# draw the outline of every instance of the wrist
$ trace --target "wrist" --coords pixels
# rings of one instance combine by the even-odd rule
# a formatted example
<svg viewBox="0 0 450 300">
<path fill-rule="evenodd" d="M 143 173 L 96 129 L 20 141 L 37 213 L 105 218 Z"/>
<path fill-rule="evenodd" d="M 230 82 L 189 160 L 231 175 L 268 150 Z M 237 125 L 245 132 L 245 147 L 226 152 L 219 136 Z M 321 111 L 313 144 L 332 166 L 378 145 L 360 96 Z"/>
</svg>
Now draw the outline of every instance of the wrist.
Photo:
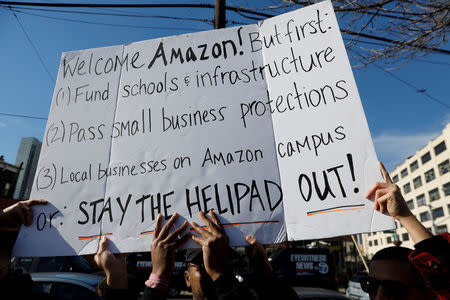
<svg viewBox="0 0 450 300">
<path fill-rule="evenodd" d="M 106 282 L 111 288 L 118 289 L 127 289 L 128 287 L 128 281 L 127 274 L 122 272 L 106 272 Z"/>
<path fill-rule="evenodd" d="M 145 285 L 153 289 L 155 289 L 163 291 L 167 291 L 169 286 L 170 281 L 170 277 L 169 276 L 156 274 L 152 272 L 149 278 L 145 283 Z"/>
</svg>

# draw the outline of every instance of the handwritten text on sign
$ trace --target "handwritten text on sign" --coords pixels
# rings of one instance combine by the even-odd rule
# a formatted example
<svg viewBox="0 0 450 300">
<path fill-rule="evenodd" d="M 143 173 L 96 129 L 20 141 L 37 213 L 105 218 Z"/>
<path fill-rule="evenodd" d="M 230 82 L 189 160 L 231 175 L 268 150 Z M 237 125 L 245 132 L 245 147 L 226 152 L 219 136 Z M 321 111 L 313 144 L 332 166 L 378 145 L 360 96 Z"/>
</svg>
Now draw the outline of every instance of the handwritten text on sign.
<svg viewBox="0 0 450 300">
<path fill-rule="evenodd" d="M 120 252 L 148 251 L 158 212 L 168 218 L 177 211 L 181 216 L 179 224 L 186 219 L 201 223 L 197 212 L 214 209 L 221 219 L 233 245 L 243 245 L 245 235 L 251 233 L 264 243 L 282 242 L 285 238 L 296 239 L 324 237 L 391 228 L 391 221 L 373 210 L 362 194 L 378 177 L 376 157 L 360 101 L 331 4 L 325 2 L 267 20 L 260 24 L 158 39 L 117 46 L 63 53 L 32 196 L 49 200 L 52 204 L 35 210 L 34 226 L 23 228 L 14 250 L 16 255 L 31 256 L 86 254 L 96 252 L 99 236 L 107 235 Z"/>
</svg>

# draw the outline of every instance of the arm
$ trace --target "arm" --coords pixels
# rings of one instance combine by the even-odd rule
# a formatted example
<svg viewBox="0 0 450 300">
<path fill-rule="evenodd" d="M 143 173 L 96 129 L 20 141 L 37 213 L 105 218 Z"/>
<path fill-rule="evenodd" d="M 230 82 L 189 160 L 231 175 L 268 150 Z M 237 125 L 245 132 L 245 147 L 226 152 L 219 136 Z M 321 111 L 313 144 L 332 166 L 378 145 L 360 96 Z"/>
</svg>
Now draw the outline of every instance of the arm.
<svg viewBox="0 0 450 300">
<path fill-rule="evenodd" d="M 249 280 L 249 284 L 263 299 L 299 299 L 298 295 L 291 287 L 281 280 L 278 277 L 274 272 L 268 260 L 267 254 L 263 245 L 252 236 L 248 235 L 245 240 L 250 244 L 246 248 L 246 253 L 250 260 L 250 263 L 254 271 L 254 276 Z"/>
<path fill-rule="evenodd" d="M 173 273 L 175 261 L 175 252 L 190 236 L 189 234 L 185 234 L 182 238 L 178 238 L 178 236 L 184 233 L 189 223 L 186 221 L 178 228 L 171 232 L 171 230 L 179 216 L 176 212 L 167 223 L 162 227 L 163 218 L 161 214 L 158 215 L 153 239 L 151 245 L 151 252 L 153 268 L 149 279 L 146 281 L 143 299 L 152 300 L 160 299 L 163 300 L 167 298 L 167 293 L 169 286 L 170 277 Z"/>
<path fill-rule="evenodd" d="M 193 229 L 200 235 L 192 235 L 192 239 L 202 248 L 204 265 L 207 273 L 212 280 L 215 293 L 219 300 L 251 300 L 256 298 L 247 286 L 238 282 L 232 272 L 229 263 L 229 239 L 224 230 L 224 228 L 216 215 L 211 209 L 209 213 L 210 219 L 201 211 L 200 215 L 207 228 L 203 228 L 196 223 L 192 222 Z"/>
<path fill-rule="evenodd" d="M 125 256 L 121 254 L 116 255 L 108 250 L 108 239 L 104 236 L 100 243 L 99 248 L 94 257 L 94 259 L 99 268 L 105 272 L 106 276 L 106 284 L 103 290 L 103 299 L 107 300 L 124 299 L 133 299 L 133 295 L 128 289 L 128 276 L 126 267 Z"/>
<path fill-rule="evenodd" d="M 374 209 L 378 210 L 382 213 L 387 213 L 402 224 L 408 232 L 414 243 L 418 243 L 433 236 L 416 218 L 411 212 L 406 203 L 397 185 L 393 183 L 383 164 L 380 161 L 380 168 L 385 182 L 378 182 L 367 192 L 366 197 L 368 199 L 374 198 Z"/>
</svg>

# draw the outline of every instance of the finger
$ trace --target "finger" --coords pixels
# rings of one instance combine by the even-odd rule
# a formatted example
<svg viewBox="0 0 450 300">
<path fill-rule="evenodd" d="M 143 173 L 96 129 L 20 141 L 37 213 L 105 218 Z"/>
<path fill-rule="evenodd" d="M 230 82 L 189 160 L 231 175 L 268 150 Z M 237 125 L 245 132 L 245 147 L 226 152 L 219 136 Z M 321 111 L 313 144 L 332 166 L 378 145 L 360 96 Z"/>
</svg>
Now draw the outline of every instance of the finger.
<svg viewBox="0 0 450 300">
<path fill-rule="evenodd" d="M 381 182 L 377 182 L 369 189 L 370 190 L 366 193 L 365 198 L 368 199 L 372 198 L 378 189 L 386 188 L 389 185 L 386 183 Z"/>
<path fill-rule="evenodd" d="M 382 162 L 379 162 L 380 166 L 380 169 L 384 179 L 386 183 L 390 183 L 391 184 L 393 183 L 391 178 L 389 174 L 386 170 Z"/>
<path fill-rule="evenodd" d="M 256 238 L 255 238 L 251 235 L 247 235 L 246 238 L 246 242 L 247 240 L 248 244 L 253 245 L 255 245 L 256 240 L 257 242 Z"/>
<path fill-rule="evenodd" d="M 378 189 L 375 194 L 375 195 L 374 199 L 376 200 L 385 195 L 389 193 L 391 191 L 388 189 Z"/>
<path fill-rule="evenodd" d="M 392 194 L 388 193 L 384 195 L 376 200 L 377 204 L 378 203 L 380 210 L 381 214 L 382 213 L 388 212 L 387 207 L 388 200 L 392 197 Z"/>
<path fill-rule="evenodd" d="M 98 252 L 97 250 L 97 255 L 100 255 L 107 250 L 108 246 L 108 240 L 106 236 L 104 236 L 101 241 L 99 245 Z"/>
<path fill-rule="evenodd" d="M 185 231 L 189 223 L 186 220 L 181 226 L 168 235 L 166 239 L 162 242 L 170 242 L 176 239 L 181 233 Z"/>
<path fill-rule="evenodd" d="M 219 234 L 220 232 L 219 228 L 205 215 L 203 211 L 200 211 L 199 215 L 207 227 L 209 232 L 215 234 Z"/>
<path fill-rule="evenodd" d="M 155 239 L 158 238 L 159 235 L 161 230 L 162 224 L 162 215 L 160 212 L 157 217 L 157 219 L 154 232 L 154 237 Z"/>
<path fill-rule="evenodd" d="M 224 228 L 219 219 L 212 209 L 209 212 L 211 218 L 213 222 L 216 226 L 219 231 L 223 233 L 224 232 Z"/>
<path fill-rule="evenodd" d="M 192 234 L 188 233 L 186 234 L 181 238 L 177 240 L 174 244 L 175 248 L 177 249 L 182 245 L 187 242 L 187 239 L 188 241 L 191 237 L 191 235 Z"/>
<path fill-rule="evenodd" d="M 33 218 L 33 212 L 31 208 L 25 206 L 25 217 L 26 221 L 25 225 L 28 226 L 32 224 Z"/>
<path fill-rule="evenodd" d="M 162 227 L 159 237 L 160 239 L 164 239 L 166 238 L 178 217 L 178 214 L 176 213 L 174 213 L 167 223 Z"/>
<path fill-rule="evenodd" d="M 27 221 L 26 216 L 27 207 L 22 203 L 19 203 L 17 212 L 16 217 L 20 223 L 21 224 L 27 225 Z"/>
<path fill-rule="evenodd" d="M 191 228 L 203 237 L 203 238 L 207 238 L 211 236 L 212 235 L 209 231 L 202 228 L 195 222 L 192 222 L 191 224 L 193 228 Z"/>
<path fill-rule="evenodd" d="M 29 207 L 35 205 L 43 205 L 48 203 L 48 201 L 43 199 L 30 199 L 32 200 L 28 200 L 21 202 L 23 203 Z"/>
<path fill-rule="evenodd" d="M 205 240 L 202 238 L 193 234 L 192 233 L 191 237 L 193 241 L 197 244 L 202 247 L 203 245 Z"/>
</svg>

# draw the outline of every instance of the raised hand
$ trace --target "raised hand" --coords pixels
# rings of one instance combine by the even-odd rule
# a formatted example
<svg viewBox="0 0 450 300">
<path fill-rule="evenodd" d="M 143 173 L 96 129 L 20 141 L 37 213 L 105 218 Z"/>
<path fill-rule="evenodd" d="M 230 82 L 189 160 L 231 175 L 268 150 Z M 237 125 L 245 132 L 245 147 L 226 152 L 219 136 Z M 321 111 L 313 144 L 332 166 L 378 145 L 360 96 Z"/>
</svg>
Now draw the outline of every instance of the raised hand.
<svg viewBox="0 0 450 300">
<path fill-rule="evenodd" d="M 213 281 L 217 280 L 217 279 L 228 270 L 229 239 L 225 232 L 223 227 L 219 220 L 211 209 L 209 213 L 211 220 L 202 212 L 199 213 L 207 228 L 203 228 L 193 221 L 192 224 L 193 228 L 200 236 L 192 235 L 192 240 L 202 247 L 204 264 L 206 271 Z"/>
<path fill-rule="evenodd" d="M 262 274 L 265 276 L 269 276 L 274 272 L 268 260 L 267 253 L 263 245 L 254 237 L 250 235 L 246 235 L 246 240 L 250 245 L 246 247 L 246 253 L 249 258 L 251 263 L 255 269 L 256 274 Z"/>
<path fill-rule="evenodd" d="M 152 274 L 171 276 L 174 269 L 176 249 L 184 243 L 190 236 L 190 234 L 185 234 L 182 238 L 178 238 L 186 229 L 189 223 L 186 221 L 178 228 L 171 232 L 170 232 L 178 217 L 178 213 L 175 213 L 164 226 L 162 226 L 163 218 L 161 214 L 158 215 L 153 239 L 151 245 L 151 252 L 153 269 Z"/>
<path fill-rule="evenodd" d="M 126 265 L 125 259 L 126 255 L 122 254 L 114 254 L 108 250 L 108 239 L 105 237 L 103 237 L 100 243 L 99 248 L 97 252 L 94 257 L 94 259 L 99 268 L 100 268 L 105 272 L 106 276 L 106 282 L 110 287 L 118 289 L 126 289 L 128 286 L 128 281 Z"/>
<path fill-rule="evenodd" d="M 378 210 L 382 213 L 388 212 L 392 217 L 398 220 L 402 217 L 412 216 L 412 214 L 407 205 L 401 193 L 400 189 L 397 185 L 393 183 L 390 177 L 383 164 L 380 161 L 380 168 L 385 182 L 376 182 L 372 188 L 368 191 L 365 197 L 368 199 L 374 198 L 374 209 Z"/>
<path fill-rule="evenodd" d="M 19 202 L 15 204 L 4 209 L 0 214 L 0 226 L 12 227 L 16 227 L 22 225 L 28 226 L 32 223 L 33 217 L 33 211 L 31 207 L 35 205 L 43 205 L 48 203 L 48 200 L 39 199 L 30 199 L 32 200 L 27 200 Z"/>
</svg>

